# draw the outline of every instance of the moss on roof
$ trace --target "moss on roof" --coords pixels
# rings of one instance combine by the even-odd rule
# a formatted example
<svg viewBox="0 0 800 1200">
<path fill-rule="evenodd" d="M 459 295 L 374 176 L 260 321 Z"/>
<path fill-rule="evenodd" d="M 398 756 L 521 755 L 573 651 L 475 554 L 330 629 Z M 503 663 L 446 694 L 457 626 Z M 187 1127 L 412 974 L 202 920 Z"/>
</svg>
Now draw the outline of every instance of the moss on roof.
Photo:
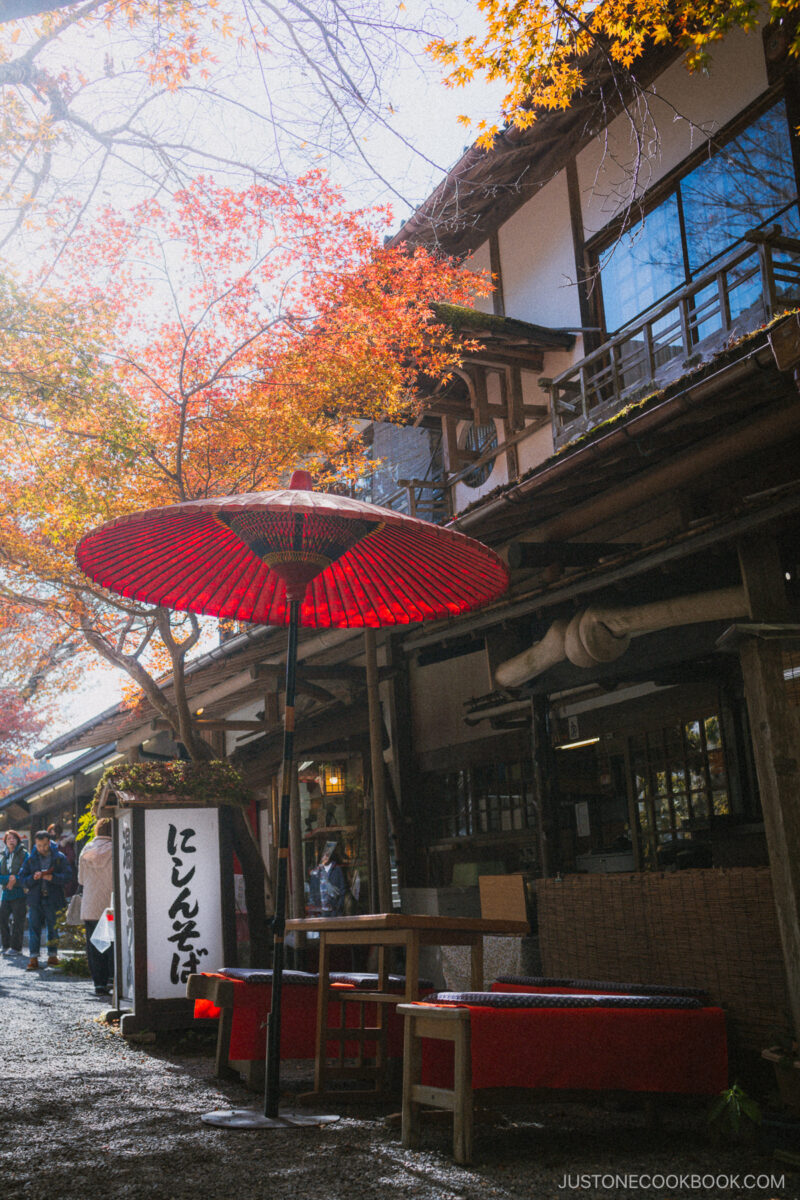
<svg viewBox="0 0 800 1200">
<path fill-rule="evenodd" d="M 551 345 L 570 346 L 574 343 L 574 335 L 563 330 L 553 329 L 513 318 L 485 312 L 465 306 L 438 302 L 431 306 L 437 317 L 456 331 L 487 331 L 499 335 L 525 337 L 535 342 Z"/>
<path fill-rule="evenodd" d="M 612 415 L 566 443 L 511 484 L 502 484 L 482 496 L 457 514 L 456 521 L 466 513 L 475 511 L 492 499 L 512 491 L 553 464 L 605 435 L 609 430 L 624 423 L 634 415 L 655 407 L 725 367 L 745 357 L 760 345 L 766 344 L 769 331 L 788 317 L 800 313 L 800 309 L 791 309 L 781 313 L 763 325 L 735 339 L 705 362 L 695 367 L 666 386 L 622 407 Z"/>
</svg>

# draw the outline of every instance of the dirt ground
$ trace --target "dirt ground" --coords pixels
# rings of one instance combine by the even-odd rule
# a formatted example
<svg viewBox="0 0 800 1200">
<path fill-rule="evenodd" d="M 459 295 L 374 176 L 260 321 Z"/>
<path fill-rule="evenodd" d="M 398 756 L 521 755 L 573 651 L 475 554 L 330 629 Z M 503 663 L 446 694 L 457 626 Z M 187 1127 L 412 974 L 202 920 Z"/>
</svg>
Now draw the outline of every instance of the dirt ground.
<svg viewBox="0 0 800 1200">
<path fill-rule="evenodd" d="M 93 995 L 89 980 L 67 977 L 52 969 L 29 975 L 22 957 L 0 959 L 0 1024 L 4 1103 L 0 1109 L 0 1200 L 198 1200 L 379 1200 L 413 1196 L 419 1200 L 551 1200 L 568 1196 L 684 1198 L 701 1196 L 800 1200 L 800 1177 L 757 1148 L 711 1144 L 705 1128 L 706 1103 L 683 1102 L 668 1106 L 660 1130 L 647 1129 L 641 1108 L 558 1102 L 504 1113 L 498 1122 L 478 1125 L 474 1167 L 457 1167 L 450 1158 L 447 1127 L 436 1121 L 426 1129 L 420 1151 L 403 1150 L 397 1125 L 386 1119 L 393 1109 L 340 1106 L 341 1121 L 323 1128 L 273 1132 L 216 1130 L 201 1123 L 201 1113 L 222 1108 L 258 1106 L 260 1099 L 237 1084 L 214 1081 L 212 1034 L 170 1035 L 151 1045 L 131 1045 L 98 1017 L 103 1006 Z M 286 1064 L 282 1080 L 288 1091 L 311 1087 L 310 1063 Z"/>
</svg>

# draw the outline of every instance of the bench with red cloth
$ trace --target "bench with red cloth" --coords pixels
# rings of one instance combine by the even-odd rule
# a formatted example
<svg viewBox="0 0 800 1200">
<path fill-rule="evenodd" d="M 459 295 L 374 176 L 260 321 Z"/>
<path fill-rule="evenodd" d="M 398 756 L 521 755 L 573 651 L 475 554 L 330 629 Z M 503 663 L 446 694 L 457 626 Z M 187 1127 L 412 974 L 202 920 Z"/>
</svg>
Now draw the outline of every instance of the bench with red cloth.
<svg viewBox="0 0 800 1200">
<path fill-rule="evenodd" d="M 532 976 L 500 975 L 491 985 L 491 991 L 508 992 L 517 991 L 522 992 L 559 994 L 614 994 L 666 996 L 684 996 L 691 997 L 707 1002 L 709 994 L 701 988 L 660 984 L 624 983 L 591 980 Z"/>
<path fill-rule="evenodd" d="M 236 1070 L 250 1087 L 261 1087 L 266 1050 L 266 1023 L 272 996 L 272 971 L 267 969 L 224 968 L 218 972 L 193 975 L 187 980 L 187 997 L 194 1000 L 194 1016 L 198 1019 L 215 1019 L 219 1021 L 215 1073 L 222 1077 Z M 375 1058 L 378 1050 L 376 1039 L 380 1030 L 370 1039 L 368 1027 L 376 1023 L 375 1005 L 359 999 L 344 1004 L 348 994 L 377 986 L 377 975 L 353 973 L 333 973 L 330 978 L 333 994 L 328 1009 L 328 1027 L 352 1030 L 351 1037 L 328 1041 L 327 1052 L 330 1058 Z M 318 988 L 318 974 L 286 969 L 283 973 L 283 990 L 281 1032 L 281 1059 L 313 1059 L 315 1055 Z M 403 1020 L 392 1011 L 388 1016 L 386 1028 L 386 1052 L 389 1057 L 402 1058 L 403 1038 Z M 389 976 L 389 988 L 402 994 L 406 980 L 399 976 Z"/>
<path fill-rule="evenodd" d="M 454 1111 L 453 1150 L 457 1162 L 470 1162 L 472 1152 L 473 1094 L 478 1089 L 510 1088 L 713 1095 L 727 1087 L 727 1054 L 724 1015 L 720 1008 L 704 1005 L 697 996 L 590 992 L 586 990 L 539 992 L 534 984 L 518 990 L 475 993 L 440 993 L 427 1001 L 398 1007 L 406 1019 L 403 1101 L 403 1145 L 412 1146 L 417 1142 L 420 1105 L 425 1104 Z"/>
</svg>

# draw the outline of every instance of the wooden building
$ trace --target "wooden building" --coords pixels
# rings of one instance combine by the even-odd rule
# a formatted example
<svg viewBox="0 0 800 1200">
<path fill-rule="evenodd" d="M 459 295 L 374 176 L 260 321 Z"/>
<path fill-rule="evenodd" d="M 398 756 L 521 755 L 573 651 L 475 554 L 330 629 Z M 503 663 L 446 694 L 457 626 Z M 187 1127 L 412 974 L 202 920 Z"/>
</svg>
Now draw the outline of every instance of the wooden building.
<svg viewBox="0 0 800 1200">
<path fill-rule="evenodd" d="M 482 312 L 443 306 L 438 316 L 469 328 L 482 345 L 453 379 L 430 388 L 424 417 L 412 428 L 375 427 L 369 432 L 382 466 L 371 482 L 372 500 L 462 529 L 503 553 L 512 569 L 512 588 L 500 603 L 459 620 L 380 634 L 385 769 L 396 872 L 401 885 L 447 887 L 490 873 L 522 871 L 538 882 L 540 928 L 549 972 L 702 984 L 723 1000 L 749 996 L 741 1025 L 752 1049 L 764 1033 L 757 1005 L 773 1019 L 789 1008 L 800 1029 L 800 733 L 800 397 L 800 244 L 797 70 L 777 35 L 732 33 L 715 51 L 711 77 L 689 76 L 669 48 L 648 59 L 642 93 L 616 116 L 601 74 L 580 102 L 565 113 L 543 115 L 530 130 L 501 133 L 493 150 L 470 149 L 395 238 L 435 246 L 493 272 L 496 290 Z M 364 880 L 372 878 L 368 738 L 363 639 L 347 631 L 302 637 L 297 744 L 301 804 L 294 824 L 295 908 L 302 909 L 304 874 L 331 830 Z M 191 664 L 190 703 L 211 737 L 242 766 L 258 791 L 262 844 L 271 845 L 280 754 L 282 636 L 274 630 L 252 630 Z M 50 754 L 115 741 L 119 753 L 176 753 L 145 704 L 135 711 L 115 709 L 46 748 Z M 735 973 L 736 945 L 750 935 L 747 984 Z M 698 928 L 729 931 L 717 939 L 693 935 Z"/>
</svg>

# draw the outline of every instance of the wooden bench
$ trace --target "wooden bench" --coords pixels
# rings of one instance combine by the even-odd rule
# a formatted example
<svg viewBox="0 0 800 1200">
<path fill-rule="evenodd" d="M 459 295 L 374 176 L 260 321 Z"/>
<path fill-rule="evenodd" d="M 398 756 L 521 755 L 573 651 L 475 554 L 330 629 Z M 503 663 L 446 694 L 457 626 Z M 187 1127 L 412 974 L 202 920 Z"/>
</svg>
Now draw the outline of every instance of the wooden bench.
<svg viewBox="0 0 800 1200">
<path fill-rule="evenodd" d="M 398 1006 L 405 1022 L 402 1124 L 403 1145 L 412 1148 L 418 1145 L 421 1109 L 426 1106 L 453 1112 L 453 1154 L 457 1163 L 469 1163 L 472 1158 L 476 1091 L 557 1089 L 567 1091 L 629 1091 L 641 1094 L 668 1093 L 714 1095 L 728 1085 L 724 1014 L 693 997 L 644 995 L 489 992 L 485 993 L 441 993 L 425 1002 Z"/>
<path fill-rule="evenodd" d="M 258 1089 L 263 1086 L 266 1043 L 266 1021 L 271 1005 L 272 972 L 268 969 L 230 969 L 219 972 L 191 975 L 187 981 L 187 997 L 195 1002 L 195 1017 L 219 1020 L 214 1074 L 219 1078 L 241 1077 L 248 1087 Z M 326 1037 L 329 1057 L 342 1062 L 347 1057 L 361 1062 L 384 1055 L 400 1059 L 402 1054 L 403 1021 L 392 1012 L 386 1024 L 377 1025 L 368 989 L 375 986 L 379 977 L 368 973 L 332 973 L 330 980 Z M 304 972 L 284 971 L 281 1040 L 282 1059 L 314 1059 L 316 1054 L 318 975 Z M 398 1000 L 402 997 L 405 981 L 401 976 L 388 976 L 387 986 L 398 992 Z"/>
</svg>

